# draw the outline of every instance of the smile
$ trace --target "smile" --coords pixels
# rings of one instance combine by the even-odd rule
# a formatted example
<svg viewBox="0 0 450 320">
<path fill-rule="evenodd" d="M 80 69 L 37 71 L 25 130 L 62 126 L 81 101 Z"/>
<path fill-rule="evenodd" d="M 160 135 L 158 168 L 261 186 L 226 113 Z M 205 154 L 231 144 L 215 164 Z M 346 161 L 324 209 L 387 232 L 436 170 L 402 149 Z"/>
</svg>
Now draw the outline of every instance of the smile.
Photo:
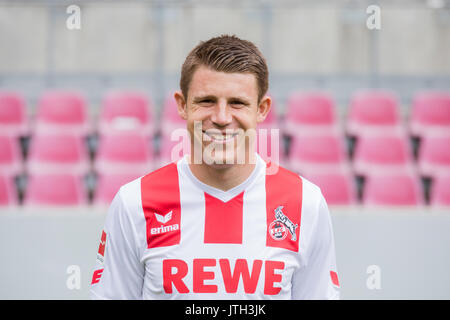
<svg viewBox="0 0 450 320">
<path fill-rule="evenodd" d="M 203 131 L 203 140 L 206 141 L 211 141 L 219 143 L 226 143 L 232 141 L 239 133 L 240 132 L 229 133 L 225 133 L 213 132 Z"/>
</svg>

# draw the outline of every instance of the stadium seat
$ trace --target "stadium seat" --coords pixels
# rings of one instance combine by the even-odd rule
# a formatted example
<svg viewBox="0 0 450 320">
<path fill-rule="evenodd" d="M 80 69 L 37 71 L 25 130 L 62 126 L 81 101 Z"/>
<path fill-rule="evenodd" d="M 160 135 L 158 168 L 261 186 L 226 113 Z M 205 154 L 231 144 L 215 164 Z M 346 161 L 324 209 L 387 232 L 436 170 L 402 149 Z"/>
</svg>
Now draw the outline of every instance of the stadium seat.
<svg viewBox="0 0 450 320">
<path fill-rule="evenodd" d="M 357 203 L 357 190 L 355 182 L 353 177 L 351 174 L 342 172 L 332 172 L 328 173 L 314 172 L 315 173 L 306 174 L 304 177 L 313 183 L 320 187 L 320 188 L 328 205 L 352 205 Z"/>
<path fill-rule="evenodd" d="M 133 130 L 149 136 L 154 135 L 154 129 L 153 108 L 148 97 L 143 93 L 128 91 L 114 91 L 106 94 L 103 100 L 98 123 L 98 131 L 100 135 L 111 134 L 118 131 L 119 135 L 122 130 Z"/>
<path fill-rule="evenodd" d="M 170 137 L 171 133 L 175 130 L 179 128 L 186 128 L 186 121 L 179 116 L 177 109 L 177 104 L 172 94 L 166 98 L 164 103 L 161 117 L 161 121 L 160 126 L 161 134 Z"/>
<path fill-rule="evenodd" d="M 13 177 L 6 175 L 0 174 L 0 207 L 9 206 L 14 206 L 18 204 L 17 192 L 15 186 Z"/>
<path fill-rule="evenodd" d="M 65 91 L 46 91 L 41 97 L 38 104 L 33 131 L 35 133 L 66 133 L 75 134 L 81 136 L 86 136 L 91 133 L 92 129 L 87 110 L 86 102 L 83 96 L 79 92 Z"/>
<path fill-rule="evenodd" d="M 70 206 L 85 205 L 88 203 L 87 194 L 82 177 L 70 174 L 32 174 L 28 176 L 27 186 L 25 191 L 24 204 L 27 206 Z"/>
<path fill-rule="evenodd" d="M 363 176 L 374 173 L 389 171 L 408 170 L 414 170 L 414 166 L 412 150 L 407 137 L 401 134 L 388 134 L 384 135 L 378 134 L 367 134 L 358 138 L 356 144 L 352 163 L 354 171 L 357 175 Z"/>
<path fill-rule="evenodd" d="M 8 135 L 13 137 L 26 136 L 29 132 L 29 127 L 27 115 L 27 111 L 25 101 L 23 97 L 18 93 L 14 92 L 0 91 L 0 135 Z"/>
<path fill-rule="evenodd" d="M 23 164 L 20 146 L 18 138 L 11 136 L 0 136 L 0 174 L 13 176 L 17 175 L 21 173 L 23 169 Z"/>
<path fill-rule="evenodd" d="M 440 207 L 444 206 L 446 207 L 450 207 L 450 174 L 446 174 L 444 175 L 436 176 L 433 180 L 430 190 L 430 205 L 434 207 Z"/>
<path fill-rule="evenodd" d="M 422 187 L 419 179 L 415 174 L 396 172 L 398 173 L 384 174 L 374 174 L 366 177 L 363 192 L 363 204 L 367 206 L 377 205 L 384 206 L 407 206 L 424 205 L 424 199 Z"/>
<path fill-rule="evenodd" d="M 81 175 L 87 174 L 90 169 L 89 157 L 87 148 L 84 144 L 84 140 L 79 136 L 68 134 L 46 134 L 42 133 L 33 135 L 30 141 L 29 157 L 26 164 L 28 173 L 59 173 L 70 172 Z"/>
<path fill-rule="evenodd" d="M 99 205 L 103 206 L 105 205 L 109 205 L 120 188 L 122 186 L 127 183 L 133 181 L 141 176 L 137 174 L 113 174 L 102 174 L 97 177 L 97 181 L 94 193 L 93 201 L 94 205 Z"/>
<path fill-rule="evenodd" d="M 323 172 L 325 171 L 348 170 L 348 161 L 346 153 L 344 138 L 339 135 L 330 133 L 322 133 L 324 134 L 300 135 L 295 136 L 292 140 L 288 162 L 289 169 L 299 173 L 304 173 L 318 170 Z"/>
<path fill-rule="evenodd" d="M 346 131 L 348 135 L 356 137 L 363 134 L 380 132 L 384 133 L 388 130 L 397 131 L 401 130 L 402 126 L 397 98 L 393 93 L 386 91 L 369 91 L 361 91 L 354 94 L 351 100 L 346 125 Z"/>
<path fill-rule="evenodd" d="M 294 92 L 288 99 L 286 108 L 287 108 L 286 114 L 284 118 L 283 129 L 286 135 L 295 135 L 301 132 L 323 131 L 336 130 L 338 125 L 335 110 L 335 104 L 333 98 L 329 94 L 321 92 Z"/>
<path fill-rule="evenodd" d="M 450 134 L 450 92 L 444 92 L 430 91 L 428 92 L 423 92 L 417 93 L 413 99 L 409 123 L 411 135 L 418 137 L 422 137 L 434 133 L 441 133 Z"/>
<path fill-rule="evenodd" d="M 191 143 L 188 131 L 184 129 L 179 128 L 177 131 L 173 131 L 171 135 L 163 134 L 161 135 L 159 147 L 159 166 L 167 164 L 171 162 L 175 162 L 180 159 L 185 155 L 190 153 Z"/>
<path fill-rule="evenodd" d="M 115 173 L 132 173 L 142 175 L 151 171 L 153 167 L 153 148 L 151 139 L 147 136 L 134 132 L 125 132 L 120 135 L 104 135 L 99 137 L 97 153 L 94 163 L 95 170 L 98 174 Z"/>
<path fill-rule="evenodd" d="M 435 177 L 445 173 L 450 173 L 450 135 L 438 135 L 430 134 L 422 138 L 418 154 L 418 165 L 419 171 L 422 176 L 431 177 Z"/>
</svg>

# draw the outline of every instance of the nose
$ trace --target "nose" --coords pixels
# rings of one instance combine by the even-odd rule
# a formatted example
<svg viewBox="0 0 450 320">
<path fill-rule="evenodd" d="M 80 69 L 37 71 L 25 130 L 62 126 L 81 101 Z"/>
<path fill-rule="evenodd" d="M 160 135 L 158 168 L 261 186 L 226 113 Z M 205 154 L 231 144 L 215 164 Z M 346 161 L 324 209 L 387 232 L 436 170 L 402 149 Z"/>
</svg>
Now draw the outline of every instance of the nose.
<svg viewBox="0 0 450 320">
<path fill-rule="evenodd" d="M 215 106 L 214 107 L 213 113 L 211 116 L 211 121 L 215 124 L 220 127 L 224 127 L 232 123 L 232 115 L 226 101 L 221 101 Z"/>
</svg>

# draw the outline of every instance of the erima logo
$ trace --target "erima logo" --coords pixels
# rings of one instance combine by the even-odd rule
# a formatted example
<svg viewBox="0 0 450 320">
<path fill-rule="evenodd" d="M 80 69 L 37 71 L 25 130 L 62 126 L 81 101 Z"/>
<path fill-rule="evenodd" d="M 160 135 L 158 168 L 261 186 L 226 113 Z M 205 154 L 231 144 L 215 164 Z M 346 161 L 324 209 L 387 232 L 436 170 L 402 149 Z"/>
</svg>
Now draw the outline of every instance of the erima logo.
<svg viewBox="0 0 450 320">
<path fill-rule="evenodd" d="M 162 226 L 155 228 L 151 228 L 151 230 L 150 231 L 152 235 L 157 234 L 159 234 L 174 231 L 179 230 L 179 224 L 173 224 L 175 225 Z M 172 218 L 172 211 L 170 211 L 170 212 L 164 215 L 162 215 L 155 213 L 154 214 L 157 221 L 163 224 L 165 224 L 171 220 Z"/>
<path fill-rule="evenodd" d="M 171 220 L 172 218 L 172 211 L 171 211 L 165 215 L 162 215 L 155 213 L 154 214 L 157 221 L 164 224 Z"/>
</svg>

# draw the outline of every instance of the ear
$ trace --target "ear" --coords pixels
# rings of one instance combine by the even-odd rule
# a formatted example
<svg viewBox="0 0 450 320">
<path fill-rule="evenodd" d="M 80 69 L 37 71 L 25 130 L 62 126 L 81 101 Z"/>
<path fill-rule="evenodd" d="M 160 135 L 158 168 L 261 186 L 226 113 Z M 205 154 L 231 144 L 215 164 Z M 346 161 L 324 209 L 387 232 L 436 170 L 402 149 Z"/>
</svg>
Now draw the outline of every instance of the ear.
<svg viewBox="0 0 450 320">
<path fill-rule="evenodd" d="M 271 97 L 266 95 L 261 100 L 258 106 L 257 115 L 257 123 L 259 123 L 263 122 L 266 118 L 266 117 L 270 110 L 272 105 L 272 101 Z"/>
<path fill-rule="evenodd" d="M 174 97 L 177 103 L 177 109 L 178 113 L 182 119 L 187 120 L 187 106 L 186 101 L 181 91 L 177 91 L 174 93 Z"/>
</svg>

